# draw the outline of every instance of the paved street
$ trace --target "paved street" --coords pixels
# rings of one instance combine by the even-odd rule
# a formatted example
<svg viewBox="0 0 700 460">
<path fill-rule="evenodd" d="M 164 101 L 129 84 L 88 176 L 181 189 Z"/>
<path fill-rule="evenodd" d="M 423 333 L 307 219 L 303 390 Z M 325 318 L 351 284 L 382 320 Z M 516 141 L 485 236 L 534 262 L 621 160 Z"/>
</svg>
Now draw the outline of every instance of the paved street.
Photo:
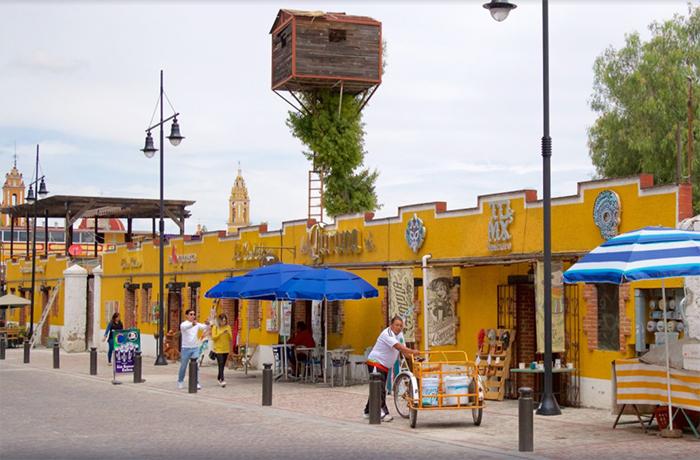
<svg viewBox="0 0 700 460">
<path fill-rule="evenodd" d="M 612 417 L 607 411 L 584 409 L 565 409 L 562 417 L 536 418 L 535 454 L 528 456 L 517 453 L 517 402 L 490 403 L 485 413 L 482 427 L 473 427 L 470 414 L 451 411 L 419 413 L 417 429 L 411 430 L 407 421 L 399 418 L 379 426 L 371 426 L 360 416 L 367 392 L 366 385 L 337 388 L 291 383 L 275 383 L 273 407 L 261 407 L 261 376 L 247 377 L 241 372 L 228 371 L 228 387 L 216 387 L 214 366 L 202 367 L 203 390 L 194 396 L 175 388 L 176 365 L 155 368 L 147 357 L 144 372 L 147 383 L 133 385 L 130 374 L 122 377 L 123 385 L 110 384 L 111 368 L 105 366 L 105 355 L 99 355 L 99 376 L 89 376 L 88 353 L 62 355 L 61 370 L 51 369 L 51 353 L 47 350 L 33 350 L 31 364 L 22 364 L 22 350 L 8 350 L 6 361 L 0 361 L 0 404 L 4 426 L 0 432 L 0 459 L 63 458 L 67 459 L 178 458 L 311 458 L 358 459 L 383 457 L 408 459 L 443 458 L 649 458 L 660 457 L 690 458 L 698 452 L 700 444 L 688 435 L 679 440 L 666 440 L 633 426 L 611 431 Z"/>
</svg>

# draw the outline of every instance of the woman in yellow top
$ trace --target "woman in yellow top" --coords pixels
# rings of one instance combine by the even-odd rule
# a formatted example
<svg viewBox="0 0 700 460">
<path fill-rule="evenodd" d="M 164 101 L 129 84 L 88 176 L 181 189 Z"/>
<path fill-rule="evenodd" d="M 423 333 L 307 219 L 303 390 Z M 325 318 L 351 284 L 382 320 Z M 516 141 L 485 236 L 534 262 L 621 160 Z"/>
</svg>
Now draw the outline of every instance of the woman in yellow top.
<svg viewBox="0 0 700 460">
<path fill-rule="evenodd" d="M 217 319 L 216 325 L 212 326 L 211 335 L 213 342 L 213 350 L 216 356 L 218 367 L 218 375 L 217 379 L 221 387 L 225 387 L 226 383 L 224 379 L 224 367 L 231 349 L 232 341 L 232 331 L 227 322 L 227 316 L 224 314 L 220 314 Z"/>
</svg>

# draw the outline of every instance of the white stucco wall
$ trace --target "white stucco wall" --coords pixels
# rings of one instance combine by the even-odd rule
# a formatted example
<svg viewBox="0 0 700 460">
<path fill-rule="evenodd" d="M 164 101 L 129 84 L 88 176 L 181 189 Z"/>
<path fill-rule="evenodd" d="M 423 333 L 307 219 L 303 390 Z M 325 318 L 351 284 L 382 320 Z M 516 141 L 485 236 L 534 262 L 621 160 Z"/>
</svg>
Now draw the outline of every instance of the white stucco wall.
<svg viewBox="0 0 700 460">
<path fill-rule="evenodd" d="M 86 350 L 85 341 L 87 302 L 86 296 L 87 288 L 87 270 L 76 264 L 70 267 L 63 272 L 65 281 L 64 300 L 64 325 L 61 336 L 61 348 L 68 352 L 81 352 Z"/>
<path fill-rule="evenodd" d="M 613 401 L 613 397 L 612 384 L 610 380 L 581 377 L 580 390 L 581 405 L 584 407 L 590 407 L 604 409 L 611 409 Z"/>
</svg>

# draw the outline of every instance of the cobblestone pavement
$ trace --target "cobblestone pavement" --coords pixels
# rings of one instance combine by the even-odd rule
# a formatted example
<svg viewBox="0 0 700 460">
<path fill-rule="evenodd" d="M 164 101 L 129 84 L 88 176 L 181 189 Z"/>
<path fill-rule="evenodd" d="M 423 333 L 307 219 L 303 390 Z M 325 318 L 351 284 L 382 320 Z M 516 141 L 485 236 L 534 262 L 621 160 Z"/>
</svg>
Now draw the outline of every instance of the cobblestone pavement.
<svg viewBox="0 0 700 460">
<path fill-rule="evenodd" d="M 326 386 L 283 382 L 275 383 L 273 390 L 273 407 L 261 407 L 261 380 L 259 372 L 227 371 L 227 388 L 217 386 L 215 365 L 201 368 L 202 390 L 195 395 L 175 388 L 177 364 L 155 367 L 152 358 L 144 358 L 144 384 L 134 384 L 130 374 L 119 377 L 123 385 L 111 385 L 111 367 L 106 366 L 104 354 L 99 355 L 98 376 L 89 376 L 89 357 L 87 353 L 61 354 L 61 370 L 52 369 L 51 351 L 40 348 L 32 351 L 31 364 L 22 364 L 22 350 L 7 350 L 7 359 L 0 362 L 0 405 L 3 421 L 0 431 L 0 459 L 59 458 L 274 458 L 320 458 L 349 459 L 378 458 L 380 449 L 387 458 L 547 458 L 556 459 L 599 458 L 694 458 L 700 450 L 700 443 L 689 434 L 678 440 L 662 439 L 654 432 L 645 435 L 638 426 L 630 425 L 612 431 L 613 416 L 608 411 L 565 408 L 559 417 L 535 417 L 535 454 L 518 453 L 517 401 L 488 402 L 481 427 L 473 426 L 470 411 L 441 411 L 419 412 L 417 429 L 411 429 L 407 421 L 397 416 L 392 422 L 371 427 L 361 415 L 367 396 L 367 385 L 330 388 Z"/>
</svg>

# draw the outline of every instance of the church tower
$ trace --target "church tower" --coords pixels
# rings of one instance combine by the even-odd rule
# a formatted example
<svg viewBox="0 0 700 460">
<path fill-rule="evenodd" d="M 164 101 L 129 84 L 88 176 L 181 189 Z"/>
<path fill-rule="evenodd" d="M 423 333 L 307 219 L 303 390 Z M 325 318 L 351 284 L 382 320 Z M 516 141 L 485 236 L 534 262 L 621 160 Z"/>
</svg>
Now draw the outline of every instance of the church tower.
<svg viewBox="0 0 700 460">
<path fill-rule="evenodd" d="M 25 186 L 22 175 L 17 169 L 16 164 L 17 158 L 15 154 L 14 164 L 10 172 L 6 174 L 6 180 L 2 188 L 3 192 L 2 207 L 7 207 L 25 204 Z M 2 214 L 0 222 L 3 227 L 10 227 L 10 216 L 6 214 Z M 24 225 L 24 218 L 15 219 L 15 228 Z"/>
<path fill-rule="evenodd" d="M 246 185 L 241 173 L 240 165 L 239 163 L 238 173 L 231 191 L 229 199 L 229 208 L 228 233 L 235 233 L 239 228 L 250 225 L 250 211 L 249 207 L 250 203 L 249 197 Z"/>
</svg>

